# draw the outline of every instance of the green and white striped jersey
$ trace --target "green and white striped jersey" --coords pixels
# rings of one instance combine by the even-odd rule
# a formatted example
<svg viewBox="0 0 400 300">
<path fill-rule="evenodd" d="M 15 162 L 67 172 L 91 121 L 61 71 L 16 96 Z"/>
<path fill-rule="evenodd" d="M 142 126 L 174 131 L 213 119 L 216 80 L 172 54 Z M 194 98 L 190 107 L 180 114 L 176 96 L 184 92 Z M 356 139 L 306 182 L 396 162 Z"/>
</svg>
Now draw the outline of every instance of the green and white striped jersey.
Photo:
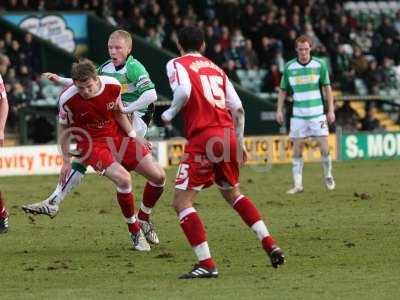
<svg viewBox="0 0 400 300">
<path fill-rule="evenodd" d="M 107 61 L 97 69 L 98 75 L 104 75 L 108 76 L 113 77 L 119 81 L 121 85 L 121 94 L 124 105 L 128 105 L 133 102 L 137 100 L 142 94 L 142 93 L 155 87 L 153 82 L 151 80 L 148 73 L 143 65 L 139 61 L 135 59 L 130 55 L 128 57 L 124 67 L 118 70 L 115 67 L 111 60 Z M 138 111 L 143 115 L 147 112 L 148 108 Z"/>
<path fill-rule="evenodd" d="M 293 118 L 310 119 L 318 117 L 324 114 L 322 98 L 321 86 L 326 85 L 330 85 L 329 75 L 327 66 L 324 60 L 312 57 L 309 63 L 305 65 L 301 64 L 297 59 L 290 60 L 285 66 L 280 86 L 281 89 L 287 92 L 292 91 L 293 95 Z"/>
</svg>

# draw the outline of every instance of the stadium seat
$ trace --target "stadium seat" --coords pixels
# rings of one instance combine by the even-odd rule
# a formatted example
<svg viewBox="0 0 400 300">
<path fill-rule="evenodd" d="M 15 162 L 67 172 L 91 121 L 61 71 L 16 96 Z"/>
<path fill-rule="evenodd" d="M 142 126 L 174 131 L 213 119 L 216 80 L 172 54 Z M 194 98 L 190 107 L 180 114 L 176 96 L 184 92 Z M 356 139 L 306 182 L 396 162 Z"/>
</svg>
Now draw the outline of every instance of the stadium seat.
<svg viewBox="0 0 400 300">
<path fill-rule="evenodd" d="M 385 1 L 381 1 L 377 2 L 378 7 L 382 13 L 387 13 L 390 9 L 388 3 Z"/>
<path fill-rule="evenodd" d="M 357 3 L 358 10 L 361 11 L 365 12 L 368 11 L 368 6 L 367 2 L 361 1 Z"/>
<path fill-rule="evenodd" d="M 368 9 L 370 12 L 379 13 L 380 10 L 378 6 L 377 2 L 376 2 L 371 1 L 367 2 Z"/>
<path fill-rule="evenodd" d="M 358 10 L 358 7 L 355 2 L 351 1 L 347 2 L 344 5 L 344 9 L 347 11 L 354 11 Z"/>
</svg>

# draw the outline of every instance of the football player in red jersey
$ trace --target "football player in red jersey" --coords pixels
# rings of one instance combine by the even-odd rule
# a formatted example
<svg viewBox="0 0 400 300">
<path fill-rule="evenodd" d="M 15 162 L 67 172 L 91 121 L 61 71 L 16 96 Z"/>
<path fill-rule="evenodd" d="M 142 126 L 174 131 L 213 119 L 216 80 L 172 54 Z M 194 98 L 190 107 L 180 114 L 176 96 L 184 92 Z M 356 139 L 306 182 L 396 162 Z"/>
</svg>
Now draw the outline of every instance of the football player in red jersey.
<svg viewBox="0 0 400 300">
<path fill-rule="evenodd" d="M 132 192 L 131 177 L 129 171 L 133 170 L 153 182 L 164 182 L 165 174 L 162 168 L 153 160 L 151 155 L 143 143 L 135 138 L 136 134 L 131 124 L 125 115 L 116 110 L 120 100 L 121 84 L 114 78 L 106 76 L 97 76 L 94 64 L 87 59 L 73 64 L 71 73 L 74 84 L 70 86 L 61 94 L 59 102 L 59 118 L 61 126 L 60 143 L 64 159 L 60 175 L 60 182 L 65 183 L 71 170 L 71 164 L 69 154 L 69 141 L 73 133 L 77 138 L 77 147 L 81 156 L 81 163 L 92 166 L 96 171 L 113 181 L 117 189 L 117 200 L 126 219 L 134 249 L 141 251 L 149 251 L 150 247 L 144 235 L 134 214 L 134 198 Z"/>
<path fill-rule="evenodd" d="M 5 126 L 7 118 L 8 112 L 9 107 L 4 83 L 1 74 L 4 72 L 0 72 L 0 147 L 4 146 L 3 145 L 5 136 L 4 137 Z M 2 194 L 0 190 L 0 233 L 6 233 L 9 227 L 8 222 L 8 214 L 6 210 L 5 202 Z M 0 68 L 7 68 L 7 62 L 8 58 L 0 54 Z"/>
<path fill-rule="evenodd" d="M 243 144 L 244 120 L 244 111 L 240 100 L 233 86 L 223 71 L 211 61 L 199 53 L 205 49 L 204 35 L 200 28 L 190 26 L 182 29 L 178 36 L 178 46 L 182 56 L 171 60 L 167 65 L 167 73 L 173 93 L 173 100 L 170 108 L 162 114 L 162 119 L 166 122 L 171 121 L 179 111 L 181 111 L 185 126 L 187 142 L 184 154 L 179 167 L 176 181 L 173 205 L 184 233 L 197 256 L 198 262 L 191 271 L 178 277 L 182 279 L 197 278 L 213 278 L 218 277 L 218 272 L 214 261 L 210 253 L 204 226 L 193 205 L 194 198 L 201 189 L 209 186 L 215 182 L 218 186 L 223 197 L 236 211 L 247 225 L 256 233 L 274 268 L 284 263 L 284 255 L 271 236 L 258 210 L 249 197 L 243 195 L 239 189 L 239 164 L 245 161 L 246 156 Z"/>
</svg>

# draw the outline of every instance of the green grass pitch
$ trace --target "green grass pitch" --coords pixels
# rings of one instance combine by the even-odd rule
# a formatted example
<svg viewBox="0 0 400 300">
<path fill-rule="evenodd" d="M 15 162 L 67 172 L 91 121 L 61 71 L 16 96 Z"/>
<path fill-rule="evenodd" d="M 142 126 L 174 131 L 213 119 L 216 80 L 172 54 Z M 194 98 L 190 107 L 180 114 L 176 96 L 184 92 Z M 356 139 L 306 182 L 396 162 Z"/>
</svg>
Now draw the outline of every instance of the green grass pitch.
<svg viewBox="0 0 400 300">
<path fill-rule="evenodd" d="M 88 175 L 81 186 L 63 203 L 59 215 L 52 220 L 45 216 L 29 217 L 20 208 L 22 204 L 43 200 L 54 187 L 57 176 L 18 177 L 0 178 L 0 189 L 5 193 L 10 214 L 10 232 L 0 236 L 0 299 L 229 299 L 398 299 L 400 272 L 400 189 L 399 185 L 400 161 L 371 161 L 367 162 L 334 162 L 334 173 L 338 189 L 328 193 L 323 185 L 321 164 L 306 164 L 304 170 L 304 193 L 292 196 L 284 194 L 291 183 L 291 165 L 275 165 L 267 172 L 259 172 L 250 167 L 242 168 L 241 181 L 242 192 L 251 197 L 262 212 L 269 228 L 286 254 L 286 264 L 277 270 L 272 268 L 256 237 L 222 199 L 214 187 L 200 193 L 196 206 L 206 226 L 212 254 L 216 260 L 220 274 L 219 279 L 185 281 L 177 280 L 177 276 L 191 268 L 195 258 L 180 228 L 174 212 L 170 205 L 173 194 L 173 179 L 177 170 L 167 170 L 168 182 L 165 193 L 155 210 L 153 219 L 157 227 L 161 244 L 148 253 L 132 251 L 126 227 L 115 198 L 114 188 L 107 180 L 96 175 Z M 135 196 L 139 204 L 144 183 L 142 178 L 134 177 Z M 355 193 L 368 193 L 367 199 L 358 198 Z"/>
</svg>

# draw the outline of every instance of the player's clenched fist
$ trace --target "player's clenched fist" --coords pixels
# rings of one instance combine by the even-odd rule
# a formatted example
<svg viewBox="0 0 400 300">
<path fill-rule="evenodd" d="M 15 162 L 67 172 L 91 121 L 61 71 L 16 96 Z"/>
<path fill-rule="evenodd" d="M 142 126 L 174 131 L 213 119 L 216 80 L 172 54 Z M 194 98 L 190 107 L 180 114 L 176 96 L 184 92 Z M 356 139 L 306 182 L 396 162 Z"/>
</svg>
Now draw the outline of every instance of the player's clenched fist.
<svg viewBox="0 0 400 300">
<path fill-rule="evenodd" d="M 41 75 L 45 77 L 49 80 L 54 82 L 59 83 L 60 79 L 60 77 L 56 74 L 48 72 L 46 72 Z"/>
</svg>

